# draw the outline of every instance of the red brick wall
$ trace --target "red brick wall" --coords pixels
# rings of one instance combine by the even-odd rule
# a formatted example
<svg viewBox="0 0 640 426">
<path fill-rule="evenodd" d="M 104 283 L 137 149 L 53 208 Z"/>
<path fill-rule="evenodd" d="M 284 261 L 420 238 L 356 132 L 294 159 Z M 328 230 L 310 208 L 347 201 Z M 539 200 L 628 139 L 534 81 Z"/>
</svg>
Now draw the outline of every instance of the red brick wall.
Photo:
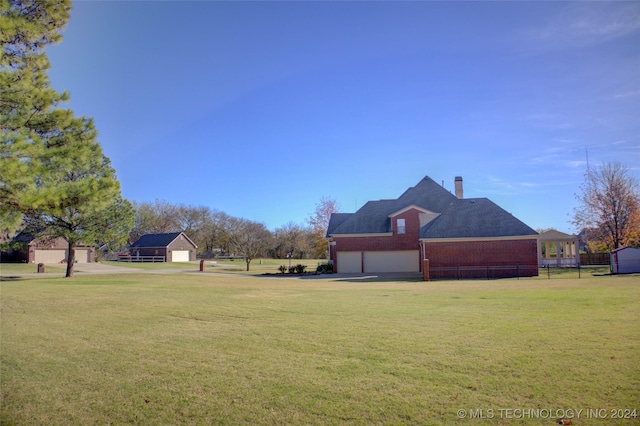
<svg viewBox="0 0 640 426">
<path fill-rule="evenodd" d="M 538 276 L 537 239 L 528 239 L 526 240 L 507 240 L 456 242 L 428 242 L 425 246 L 425 257 L 430 263 L 430 278 L 496 278 L 522 276 Z"/>
<path fill-rule="evenodd" d="M 419 239 L 419 213 L 416 209 L 411 209 L 389 219 L 390 221 L 393 235 L 383 236 L 355 237 L 340 237 L 334 238 L 335 245 L 330 246 L 330 258 L 333 262 L 334 267 L 334 271 L 337 271 L 337 251 L 385 251 L 408 250 L 417 250 L 420 248 Z M 405 219 L 405 234 L 397 234 L 397 219 Z"/>
<path fill-rule="evenodd" d="M 419 211 L 412 209 L 390 219 L 393 236 L 348 237 L 340 237 L 333 239 L 336 243 L 335 248 L 338 251 L 378 251 L 401 250 L 417 250 L 419 247 Z M 397 234 L 397 219 L 405 219 L 405 234 Z"/>
<path fill-rule="evenodd" d="M 537 240 L 533 238 L 525 240 L 502 240 L 467 242 L 430 242 L 426 244 L 426 252 L 424 258 L 429 260 L 430 269 L 429 274 L 430 278 L 491 278 L 525 276 L 538 276 Z M 390 219 L 393 235 L 385 236 L 355 237 L 340 237 L 334 238 L 335 245 L 330 246 L 330 257 L 334 265 L 334 271 L 338 269 L 336 252 L 345 251 L 377 251 L 416 250 L 420 248 L 419 237 L 419 211 L 411 209 Z M 401 218 L 405 219 L 406 234 L 397 234 L 397 221 Z"/>
<path fill-rule="evenodd" d="M 335 238 L 335 245 L 334 247 L 336 251 L 379 251 L 402 250 L 418 250 L 419 246 L 418 239 L 398 238 L 389 236 L 387 237 L 373 237 L 347 237 Z"/>
</svg>

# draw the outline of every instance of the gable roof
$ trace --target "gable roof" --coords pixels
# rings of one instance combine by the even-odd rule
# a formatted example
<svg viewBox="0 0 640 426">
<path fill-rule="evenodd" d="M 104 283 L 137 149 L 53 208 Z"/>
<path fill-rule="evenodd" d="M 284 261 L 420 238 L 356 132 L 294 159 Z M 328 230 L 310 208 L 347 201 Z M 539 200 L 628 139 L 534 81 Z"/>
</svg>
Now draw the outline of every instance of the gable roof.
<svg viewBox="0 0 640 426">
<path fill-rule="evenodd" d="M 485 197 L 472 199 L 456 199 L 447 210 L 434 220 L 420 229 L 420 238 L 425 239 L 442 238 L 478 238 L 524 236 L 538 236 L 536 231 Z"/>
<path fill-rule="evenodd" d="M 422 213 L 433 214 L 437 214 L 437 213 L 429 211 L 429 210 L 422 208 L 412 204 L 412 205 L 407 206 L 398 211 L 394 212 L 392 212 L 388 217 L 392 218 L 412 209 L 416 210 Z"/>
<path fill-rule="evenodd" d="M 406 190 L 396 201 L 398 206 L 397 211 L 412 204 L 427 210 L 438 213 L 443 211 L 449 206 L 451 202 L 457 199 L 453 194 L 427 176 L 424 177 L 417 185 Z"/>
<path fill-rule="evenodd" d="M 573 240 L 577 240 L 579 236 L 567 234 L 556 230 L 550 230 L 545 232 L 540 233 L 539 240 L 543 242 L 548 241 L 558 241 L 563 240 L 568 241 Z"/>
<path fill-rule="evenodd" d="M 27 245 L 32 246 L 50 245 L 60 241 L 67 243 L 67 241 L 64 237 L 58 236 L 52 236 L 45 234 L 40 234 L 36 232 L 29 230 L 25 229 L 20 231 L 16 236 L 9 240 L 10 241 Z M 87 245 L 81 241 L 76 243 L 76 248 L 94 247 L 89 245 Z"/>
<path fill-rule="evenodd" d="M 132 248 L 143 248 L 165 247 L 172 243 L 175 239 L 182 235 L 195 247 L 196 247 L 195 243 L 191 240 L 182 232 L 174 232 L 172 233 L 148 234 L 144 235 L 131 245 Z"/>
<path fill-rule="evenodd" d="M 408 189 L 396 200 L 369 201 L 356 212 L 349 214 L 332 214 L 326 236 L 362 234 L 383 234 L 391 232 L 391 217 L 410 208 L 427 211 L 440 214 L 420 229 L 420 239 L 473 238 L 481 238 L 523 236 L 539 236 L 536 231 L 491 201 L 487 198 L 459 199 L 429 177 L 425 177 L 415 186 Z"/>
<path fill-rule="evenodd" d="M 439 213 L 447 209 L 451 203 L 457 199 L 456 197 L 429 177 L 424 177 L 417 185 L 406 190 L 398 199 L 390 200 L 369 201 L 356 212 L 340 218 L 331 226 L 331 219 L 327 235 L 352 234 L 387 233 L 391 231 L 391 224 L 390 215 L 399 212 L 407 207 L 412 206 L 433 212 Z"/>
</svg>

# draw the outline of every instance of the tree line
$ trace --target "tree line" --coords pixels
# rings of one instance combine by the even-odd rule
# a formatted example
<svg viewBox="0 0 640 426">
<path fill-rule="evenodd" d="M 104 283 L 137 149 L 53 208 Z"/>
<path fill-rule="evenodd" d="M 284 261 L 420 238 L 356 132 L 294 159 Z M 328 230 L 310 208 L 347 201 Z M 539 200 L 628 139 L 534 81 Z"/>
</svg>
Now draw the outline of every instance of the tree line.
<svg viewBox="0 0 640 426">
<path fill-rule="evenodd" d="M 49 62 L 44 50 L 48 45 L 59 42 L 71 9 L 70 0 L 0 0 L 0 240 L 7 240 L 25 227 L 37 235 L 64 238 L 68 243 L 66 277 L 73 276 L 75 247 L 80 243 L 115 249 L 135 240 L 143 234 L 182 231 L 195 241 L 203 255 L 236 254 L 246 259 L 248 269 L 251 259 L 261 256 L 284 258 L 324 257 L 327 247 L 325 234 L 331 213 L 338 211 L 335 200 L 322 198 L 305 224 L 289 223 L 271 232 L 261 223 L 234 217 L 210 208 L 176 205 L 163 201 L 148 203 L 132 203 L 122 197 L 120 185 L 109 159 L 103 153 L 92 118 L 76 116 L 66 105 L 70 94 L 52 89 L 48 76 Z M 640 191 L 638 182 L 620 162 L 610 162 L 592 170 L 588 166 L 584 183 L 576 196 L 580 204 L 574 211 L 573 223 L 586 233 L 592 251 L 610 250 L 623 246 L 640 246 Z"/>
<path fill-rule="evenodd" d="M 263 223 L 231 216 L 221 211 L 204 206 L 192 206 L 181 204 L 174 204 L 164 200 L 156 200 L 152 202 L 133 202 L 135 217 L 133 227 L 129 235 L 129 242 L 133 243 L 143 235 L 183 231 L 197 246 L 200 257 L 211 258 L 222 256 L 239 256 L 245 259 L 248 268 L 251 260 L 260 257 L 304 259 L 311 258 L 325 258 L 327 250 L 325 235 L 331 213 L 338 211 L 337 203 L 332 198 L 321 198 L 305 224 L 290 222 L 270 232 Z M 112 251 L 122 249 L 117 247 L 111 247 Z"/>
</svg>

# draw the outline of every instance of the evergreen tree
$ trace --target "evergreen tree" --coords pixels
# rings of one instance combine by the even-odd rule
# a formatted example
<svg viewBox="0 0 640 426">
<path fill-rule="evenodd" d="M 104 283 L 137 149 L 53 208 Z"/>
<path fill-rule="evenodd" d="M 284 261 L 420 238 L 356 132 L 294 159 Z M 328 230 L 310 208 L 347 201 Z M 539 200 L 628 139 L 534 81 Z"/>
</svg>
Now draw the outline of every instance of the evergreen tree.
<svg viewBox="0 0 640 426">
<path fill-rule="evenodd" d="M 60 32 L 69 18 L 70 0 L 0 0 L 0 41 L 2 45 L 2 55 L 0 61 L 0 166 L 2 173 L 0 180 L 0 226 L 3 233 L 9 234 L 18 229 L 26 216 L 35 229 L 49 236 L 62 236 L 68 241 L 67 276 L 72 276 L 76 245 L 81 241 L 87 244 L 103 241 L 125 239 L 133 224 L 133 207 L 120 196 L 120 187 L 114 171 L 96 139 L 97 134 L 91 118 L 76 117 L 70 109 L 61 108 L 60 104 L 68 100 L 68 94 L 55 91 L 50 85 L 47 73 L 49 62 L 44 52 L 46 45 L 57 42 L 61 39 Z"/>
<path fill-rule="evenodd" d="M 55 105 L 68 99 L 67 93 L 58 93 L 50 87 L 47 73 L 49 62 L 44 52 L 44 47 L 61 39 L 60 32 L 68 18 L 70 7 L 69 1 L 30 1 L 0 0 L 0 41 L 2 48 L 0 59 L 0 163 L 2 172 L 0 178 L 0 230 L 4 233 L 10 233 L 20 226 L 23 216 L 22 208 L 23 198 L 37 185 L 37 177 L 43 172 L 39 159 L 43 152 L 47 135 L 56 122 L 60 112 L 53 109 Z"/>
</svg>

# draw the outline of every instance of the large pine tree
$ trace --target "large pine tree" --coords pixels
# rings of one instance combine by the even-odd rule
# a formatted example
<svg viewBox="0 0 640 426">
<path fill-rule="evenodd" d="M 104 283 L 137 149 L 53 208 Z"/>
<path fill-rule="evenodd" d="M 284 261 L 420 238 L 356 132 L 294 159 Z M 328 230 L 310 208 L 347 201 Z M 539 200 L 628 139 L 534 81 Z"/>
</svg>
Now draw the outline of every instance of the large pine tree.
<svg viewBox="0 0 640 426">
<path fill-rule="evenodd" d="M 60 32 L 69 18 L 70 0 L 0 0 L 0 41 L 2 45 L 2 55 L 0 59 L 0 149 L 0 224 L 2 233 L 11 234 L 27 220 L 38 231 L 49 236 L 62 236 L 68 241 L 67 276 L 72 276 L 75 259 L 75 248 L 78 243 L 115 242 L 124 240 L 133 225 L 133 209 L 129 202 L 122 199 L 118 180 L 108 158 L 103 154 L 92 119 L 75 116 L 72 110 L 60 107 L 68 98 L 68 94 L 55 91 L 51 86 L 47 74 L 49 63 L 43 48 L 61 40 Z"/>
</svg>

